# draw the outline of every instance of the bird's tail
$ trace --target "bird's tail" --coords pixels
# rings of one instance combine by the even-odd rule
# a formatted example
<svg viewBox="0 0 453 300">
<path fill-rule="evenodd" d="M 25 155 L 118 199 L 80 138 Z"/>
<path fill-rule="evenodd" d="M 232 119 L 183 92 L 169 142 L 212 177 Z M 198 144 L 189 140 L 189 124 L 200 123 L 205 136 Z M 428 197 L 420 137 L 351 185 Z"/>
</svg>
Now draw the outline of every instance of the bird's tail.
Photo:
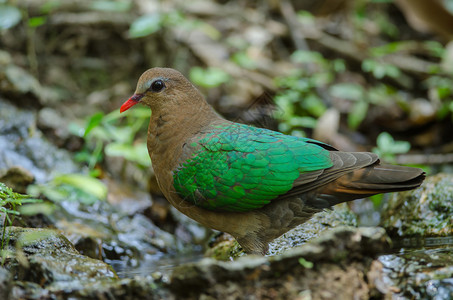
<svg viewBox="0 0 453 300">
<path fill-rule="evenodd" d="M 379 161 L 366 167 L 349 172 L 329 183 L 327 187 L 322 192 L 334 197 L 329 198 L 330 205 L 334 205 L 343 202 L 366 197 L 382 193 L 402 191 L 416 188 L 420 186 L 425 178 L 425 173 L 422 169 L 395 165 L 390 165 L 380 164 Z"/>
</svg>

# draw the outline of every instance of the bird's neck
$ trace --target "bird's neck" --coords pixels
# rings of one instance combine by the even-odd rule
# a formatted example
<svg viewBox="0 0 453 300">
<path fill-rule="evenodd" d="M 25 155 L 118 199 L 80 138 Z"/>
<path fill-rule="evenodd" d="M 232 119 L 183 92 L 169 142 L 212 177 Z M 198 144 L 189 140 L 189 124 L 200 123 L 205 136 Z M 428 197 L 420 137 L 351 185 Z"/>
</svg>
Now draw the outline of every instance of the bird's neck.
<svg viewBox="0 0 453 300">
<path fill-rule="evenodd" d="M 183 145 L 188 139 L 201 131 L 207 126 L 213 123 L 225 121 L 203 100 L 195 104 L 190 104 L 178 103 L 173 107 L 168 107 L 164 110 L 153 110 L 148 130 L 148 150 L 155 169 L 161 165 L 165 165 L 165 169 L 172 168 L 177 162 L 177 158 L 181 157 Z"/>
</svg>

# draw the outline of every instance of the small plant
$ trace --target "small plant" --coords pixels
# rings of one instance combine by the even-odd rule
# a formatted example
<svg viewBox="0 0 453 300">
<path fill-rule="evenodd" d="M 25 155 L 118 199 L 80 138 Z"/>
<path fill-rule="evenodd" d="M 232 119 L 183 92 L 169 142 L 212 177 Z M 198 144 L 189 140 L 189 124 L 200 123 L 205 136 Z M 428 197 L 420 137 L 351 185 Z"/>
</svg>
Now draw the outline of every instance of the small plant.
<svg viewBox="0 0 453 300">
<path fill-rule="evenodd" d="M 140 167 L 144 168 L 149 167 L 151 163 L 147 153 L 146 141 L 135 141 L 136 133 L 142 130 L 146 130 L 147 123 L 149 119 L 150 111 L 144 107 L 139 107 L 127 113 L 124 118 L 120 118 L 120 114 L 118 110 L 112 112 L 106 115 L 100 112 L 93 115 L 88 119 L 84 129 L 75 124 L 71 124 L 70 128 L 72 132 L 84 138 L 85 144 L 83 149 L 75 155 L 77 161 L 87 163 L 93 176 L 97 176 L 95 168 L 96 164 L 102 162 L 105 155 L 110 156 L 118 156 L 135 163 Z"/>
<path fill-rule="evenodd" d="M 379 156 L 381 160 L 387 163 L 396 163 L 396 155 L 408 153 L 411 147 L 410 143 L 406 141 L 398 141 L 393 138 L 390 134 L 386 132 L 382 132 L 377 138 L 376 143 L 377 147 L 375 147 L 371 150 Z M 384 194 L 378 194 L 370 197 L 376 209 L 381 205 L 383 200 L 385 196 Z M 415 166 L 421 168 L 429 173 L 429 167 L 422 165 Z"/>
<path fill-rule="evenodd" d="M 377 138 L 376 145 L 377 143 L 377 147 L 373 148 L 373 152 L 379 155 L 380 158 L 385 161 L 391 163 L 395 163 L 396 159 L 395 154 L 403 154 L 409 151 L 411 146 L 409 142 L 405 141 L 395 141 L 393 137 L 387 132 L 382 132 Z"/>
<path fill-rule="evenodd" d="M 297 51 L 291 56 L 292 62 L 303 66 L 294 70 L 293 74 L 284 77 L 276 78 L 276 86 L 282 90 L 275 97 L 275 103 L 278 108 L 274 117 L 280 122 L 279 129 L 280 131 L 297 135 L 304 135 L 302 128 L 314 128 L 316 125 L 316 119 L 320 117 L 327 109 L 318 92 L 318 88 L 323 88 L 332 82 L 337 72 L 344 70 L 344 63 L 340 60 L 331 61 L 324 59 L 320 53 L 308 51 Z"/>
<path fill-rule="evenodd" d="M 0 182 L 0 216 L 4 217 L 3 221 L 2 232 L 0 246 L 0 250 L 4 250 L 8 244 L 8 240 L 5 233 L 6 231 L 6 227 L 11 226 L 13 222 L 15 217 L 21 215 L 19 208 L 22 204 L 29 203 L 34 203 L 34 204 L 42 202 L 42 200 L 38 199 L 31 198 L 30 196 L 17 193 L 13 192 L 13 190 L 5 185 L 5 184 Z M 30 210 L 27 211 L 30 212 Z"/>
<path fill-rule="evenodd" d="M 307 269 L 312 269 L 314 267 L 314 263 L 305 259 L 302 257 L 300 257 L 298 261 L 299 261 L 299 264 L 303 267 Z"/>
<path fill-rule="evenodd" d="M 198 67 L 191 68 L 189 76 L 191 81 L 197 85 L 206 88 L 213 88 L 218 86 L 229 81 L 231 77 L 226 72 L 218 68 L 212 67 L 205 69 Z"/>
<path fill-rule="evenodd" d="M 352 102 L 352 106 L 347 116 L 348 127 L 354 130 L 358 128 L 367 115 L 370 105 L 386 105 L 392 101 L 399 101 L 398 95 L 395 89 L 387 85 L 381 84 L 367 88 L 355 83 L 339 83 L 331 86 L 329 90 L 330 95 L 333 97 L 344 99 Z"/>
<path fill-rule="evenodd" d="M 97 201 L 106 199 L 107 193 L 107 189 L 104 183 L 98 179 L 92 177 L 88 175 L 78 174 L 63 174 L 56 176 L 49 182 L 45 184 L 29 186 L 27 192 L 34 196 L 43 195 L 54 202 L 69 201 L 77 201 L 89 205 L 94 203 Z"/>
<path fill-rule="evenodd" d="M 215 40 L 219 39 L 221 36 L 220 32 L 214 27 L 203 21 L 189 18 L 181 12 L 177 11 L 167 12 L 158 11 L 141 16 L 132 23 L 129 30 L 129 36 L 132 38 L 139 38 L 149 36 L 166 28 L 170 28 L 174 27 L 183 30 L 188 30 L 197 29 L 201 31 L 209 37 Z"/>
<path fill-rule="evenodd" d="M 377 79 L 381 79 L 387 76 L 391 78 L 397 78 L 402 75 L 400 69 L 390 64 L 383 63 L 373 59 L 365 59 L 362 63 L 362 70 L 366 72 L 372 73 L 375 78 Z"/>
</svg>

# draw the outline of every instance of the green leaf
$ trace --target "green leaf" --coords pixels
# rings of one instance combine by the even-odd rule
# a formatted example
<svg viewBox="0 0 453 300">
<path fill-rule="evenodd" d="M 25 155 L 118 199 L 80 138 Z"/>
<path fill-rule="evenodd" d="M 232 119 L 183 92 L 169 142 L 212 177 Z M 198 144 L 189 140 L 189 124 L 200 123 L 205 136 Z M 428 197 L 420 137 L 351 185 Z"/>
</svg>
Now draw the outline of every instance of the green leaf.
<svg viewBox="0 0 453 300">
<path fill-rule="evenodd" d="M 311 269 L 313 268 L 314 264 L 313 262 L 308 261 L 305 259 L 301 257 L 298 261 L 300 265 L 304 267 L 304 268 Z"/>
<path fill-rule="evenodd" d="M 316 18 L 310 12 L 305 10 L 302 10 L 297 12 L 297 18 L 299 21 L 300 22 L 305 25 L 314 26 Z"/>
<path fill-rule="evenodd" d="M 373 70 L 372 71 L 373 76 L 378 79 L 382 79 L 386 75 L 386 71 L 385 66 L 384 66 L 380 64 L 376 64 Z"/>
<path fill-rule="evenodd" d="M 42 194 L 47 198 L 55 202 L 60 202 L 66 200 L 70 197 L 70 195 L 69 191 L 50 185 L 30 185 L 27 189 L 27 193 L 28 193 L 33 196 L 37 197 L 41 194 Z"/>
<path fill-rule="evenodd" d="M 232 61 L 233 61 L 240 66 L 247 69 L 254 69 L 257 67 L 257 63 L 247 55 L 248 54 L 244 51 L 240 51 L 242 52 L 238 52 L 232 55 Z"/>
<path fill-rule="evenodd" d="M 373 151 L 389 162 L 393 162 L 395 159 L 395 154 L 400 154 L 409 152 L 411 146 L 409 142 L 403 141 L 395 141 L 390 134 L 386 132 L 382 132 L 377 138 L 376 145 L 377 143 L 377 148 L 374 148 Z"/>
<path fill-rule="evenodd" d="M 101 112 L 97 113 L 96 113 L 90 117 L 85 128 L 84 137 L 85 137 L 96 127 L 101 123 L 104 116 L 105 115 Z"/>
<path fill-rule="evenodd" d="M 40 240 L 44 240 L 45 239 L 53 236 L 55 234 L 50 230 L 41 230 L 39 231 L 23 232 L 20 236 L 18 242 L 20 246 L 23 246 L 35 243 Z"/>
<path fill-rule="evenodd" d="M 425 48 L 429 51 L 431 55 L 441 58 L 443 57 L 446 51 L 446 49 L 440 42 L 436 41 L 425 41 L 424 44 Z M 453 5 L 453 1 L 444 1 L 445 3 L 448 2 L 452 3 Z"/>
<path fill-rule="evenodd" d="M 69 132 L 74 135 L 79 137 L 83 137 L 85 133 L 85 128 L 84 128 L 78 124 L 73 122 L 71 122 L 70 124 L 69 122 L 68 128 Z"/>
<path fill-rule="evenodd" d="M 135 133 L 132 127 L 128 126 L 130 127 L 115 127 L 113 131 L 110 131 L 110 136 L 114 142 L 129 143 L 127 142 L 132 143 L 134 136 Z"/>
<path fill-rule="evenodd" d="M 0 29 L 8 29 L 13 27 L 19 23 L 21 21 L 22 17 L 21 11 L 17 8 L 13 6 L 7 5 L 0 5 Z"/>
<path fill-rule="evenodd" d="M 316 127 L 317 121 L 315 118 L 309 117 L 297 117 L 297 116 L 290 119 L 289 118 L 288 125 L 289 125 L 292 127 L 314 128 Z"/>
<path fill-rule="evenodd" d="M 377 61 L 369 59 L 365 59 L 362 63 L 362 69 L 366 72 L 371 72 L 375 78 L 380 79 L 384 78 L 386 76 L 393 77 L 391 78 L 396 78 L 401 75 L 400 69 L 392 65 L 387 64 Z"/>
<path fill-rule="evenodd" d="M 302 102 L 302 107 L 306 109 L 308 113 L 316 117 L 319 117 L 323 115 L 327 108 L 320 98 L 315 94 L 311 93 L 305 97 Z"/>
<path fill-rule="evenodd" d="M 365 97 L 365 91 L 363 87 L 361 85 L 352 83 L 338 83 L 340 84 L 335 84 L 329 88 L 330 95 L 334 97 L 341 98 L 354 101 L 359 101 L 364 99 Z"/>
<path fill-rule="evenodd" d="M 384 194 L 376 194 L 378 195 L 374 195 L 370 197 L 369 197 L 373 204 L 374 209 L 379 210 L 379 208 L 383 200 L 383 198 Z"/>
<path fill-rule="evenodd" d="M 136 162 L 143 166 L 150 166 L 151 162 L 149 156 L 146 143 L 137 143 L 133 145 L 126 144 L 120 143 L 111 143 L 106 146 L 105 151 L 106 155 L 111 156 L 118 156 L 123 157 L 127 160 Z"/>
<path fill-rule="evenodd" d="M 410 150 L 411 146 L 409 142 L 405 141 L 395 141 L 391 149 L 393 154 L 401 154 L 406 153 Z"/>
<path fill-rule="evenodd" d="M 444 99 L 452 95 L 452 89 L 453 87 L 441 86 L 436 89 L 438 96 L 440 99 Z"/>
<path fill-rule="evenodd" d="M 222 70 L 218 68 L 210 67 L 206 69 L 199 67 L 193 67 L 190 71 L 189 78 L 190 76 L 191 81 L 200 86 L 207 88 L 211 88 L 219 86 L 220 84 L 228 82 L 230 78 L 229 74 Z"/>
<path fill-rule="evenodd" d="M 104 183 L 97 179 L 85 175 L 79 174 L 64 174 L 54 177 L 53 182 L 57 185 L 66 184 L 77 188 L 89 194 L 94 196 L 99 199 L 105 199 L 107 194 L 107 189 Z"/>
<path fill-rule="evenodd" d="M 125 12 L 130 10 L 131 6 L 131 1 L 104 1 L 98 0 L 100 1 L 93 1 L 91 4 L 91 9 L 96 10 L 102 11 L 121 12 Z"/>
<path fill-rule="evenodd" d="M 213 40 L 218 40 L 220 39 L 222 35 L 220 31 L 216 28 L 208 23 L 198 20 L 190 22 L 191 21 L 185 21 L 185 24 L 189 23 L 193 23 L 195 25 L 192 25 L 193 27 L 198 29 L 204 33 Z"/>
<path fill-rule="evenodd" d="M 318 52 L 313 51 L 309 51 L 299 50 L 294 52 L 291 56 L 291 60 L 296 63 L 322 63 L 324 60 L 323 56 Z"/>
<path fill-rule="evenodd" d="M 369 105 L 368 102 L 364 101 L 359 101 L 354 104 L 354 105 L 348 116 L 348 126 L 352 129 L 357 129 L 358 127 L 365 118 L 367 114 Z"/>
<path fill-rule="evenodd" d="M 346 66 L 344 60 L 340 59 L 336 59 L 334 60 L 333 61 L 333 70 L 338 73 L 344 72 L 346 70 Z"/>
<path fill-rule="evenodd" d="M 395 53 L 406 49 L 410 49 L 413 47 L 411 42 L 403 42 L 399 41 L 397 42 L 392 42 L 381 46 L 375 47 L 370 48 L 369 51 L 371 55 L 376 56 L 382 56 Z"/>
<path fill-rule="evenodd" d="M 7 209 L 4 207 L 0 207 L 0 212 L 3 212 L 7 214 L 20 215 L 20 213 L 18 211 Z"/>
<path fill-rule="evenodd" d="M 389 152 L 389 151 L 391 148 L 394 141 L 393 137 L 388 133 L 386 132 L 382 132 L 377 138 L 376 145 L 377 143 L 378 148 L 384 151 L 385 152 Z"/>
<path fill-rule="evenodd" d="M 386 64 L 384 65 L 385 69 L 385 75 L 390 77 L 393 78 L 398 78 L 401 74 L 401 72 L 399 68 L 395 66 Z"/>
<path fill-rule="evenodd" d="M 37 16 L 39 17 L 34 17 L 30 18 L 28 22 L 28 26 L 33 28 L 38 27 L 46 23 L 47 21 L 47 16 Z"/>
<path fill-rule="evenodd" d="M 19 212 L 23 215 L 29 215 L 27 216 L 34 215 L 40 213 L 46 215 L 50 215 L 54 212 L 55 208 L 54 204 L 48 203 L 38 203 L 34 204 L 30 204 L 22 206 L 19 208 Z"/>
<path fill-rule="evenodd" d="M 367 95 L 367 99 L 370 103 L 378 105 L 385 105 L 392 101 L 396 97 L 398 97 L 398 94 L 395 90 L 395 89 L 390 86 L 382 84 L 369 88 Z"/>
<path fill-rule="evenodd" d="M 144 37 L 156 32 L 161 29 L 162 25 L 162 18 L 160 14 L 156 13 L 152 14 L 145 15 L 140 17 L 132 23 L 129 32 L 130 37 L 135 38 Z"/>
</svg>

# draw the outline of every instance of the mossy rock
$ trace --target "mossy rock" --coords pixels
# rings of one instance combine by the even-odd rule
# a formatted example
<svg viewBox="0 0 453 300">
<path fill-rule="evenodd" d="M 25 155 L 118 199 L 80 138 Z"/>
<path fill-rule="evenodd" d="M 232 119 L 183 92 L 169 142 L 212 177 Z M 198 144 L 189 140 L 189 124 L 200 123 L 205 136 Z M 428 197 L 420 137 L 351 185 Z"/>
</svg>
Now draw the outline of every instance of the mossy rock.
<svg viewBox="0 0 453 300">
<path fill-rule="evenodd" d="M 409 236 L 420 236 L 424 237 L 433 236 L 449 236 L 453 235 L 453 175 L 441 173 L 427 178 L 419 189 L 397 193 L 394 193 L 387 203 L 382 213 L 381 224 L 388 232 L 392 236 L 406 237 Z"/>
</svg>

